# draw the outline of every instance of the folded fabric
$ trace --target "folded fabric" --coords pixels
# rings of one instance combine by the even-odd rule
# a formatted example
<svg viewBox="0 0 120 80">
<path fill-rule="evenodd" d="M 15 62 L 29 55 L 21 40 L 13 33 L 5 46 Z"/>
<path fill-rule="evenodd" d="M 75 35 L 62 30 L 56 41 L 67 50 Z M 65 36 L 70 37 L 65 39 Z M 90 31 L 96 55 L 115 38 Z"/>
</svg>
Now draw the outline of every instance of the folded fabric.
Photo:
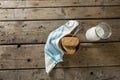
<svg viewBox="0 0 120 80">
<path fill-rule="evenodd" d="M 49 73 L 50 73 L 50 71 L 54 68 L 56 64 L 63 61 L 63 57 L 64 53 L 62 53 L 59 47 L 59 40 L 64 36 L 67 34 L 71 33 L 78 25 L 79 23 L 75 20 L 71 20 L 69 21 L 64 25 L 63 25 L 57 29 L 51 32 L 48 37 L 44 50 L 45 58 L 45 64 L 46 72 Z"/>
</svg>

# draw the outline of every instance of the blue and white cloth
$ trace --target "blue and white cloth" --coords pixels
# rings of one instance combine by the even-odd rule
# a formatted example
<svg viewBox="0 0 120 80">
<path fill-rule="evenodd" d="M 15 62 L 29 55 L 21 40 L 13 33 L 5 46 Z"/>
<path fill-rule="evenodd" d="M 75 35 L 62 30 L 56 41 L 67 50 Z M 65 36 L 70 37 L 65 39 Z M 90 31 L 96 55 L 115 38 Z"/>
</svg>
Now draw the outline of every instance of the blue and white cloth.
<svg viewBox="0 0 120 80">
<path fill-rule="evenodd" d="M 45 64 L 46 72 L 49 73 L 50 73 L 50 71 L 54 68 L 56 64 L 63 61 L 63 57 L 64 53 L 63 54 L 59 47 L 59 40 L 64 36 L 67 34 L 71 33 L 79 24 L 76 20 L 71 20 L 69 21 L 60 27 L 50 33 L 47 40 L 44 50 L 45 56 Z"/>
</svg>

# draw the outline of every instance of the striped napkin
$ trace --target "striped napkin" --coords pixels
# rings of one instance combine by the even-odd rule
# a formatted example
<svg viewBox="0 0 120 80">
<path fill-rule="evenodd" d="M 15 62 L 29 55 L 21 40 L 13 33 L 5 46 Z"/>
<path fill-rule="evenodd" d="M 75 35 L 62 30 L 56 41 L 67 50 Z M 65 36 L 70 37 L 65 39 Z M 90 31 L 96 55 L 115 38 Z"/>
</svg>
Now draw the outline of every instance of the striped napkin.
<svg viewBox="0 0 120 80">
<path fill-rule="evenodd" d="M 63 61 L 63 57 L 64 53 L 62 53 L 59 47 L 59 40 L 64 36 L 67 34 L 69 34 L 80 24 L 75 20 L 71 20 L 69 21 L 60 27 L 50 33 L 48 37 L 47 41 L 45 45 L 44 51 L 45 57 L 45 64 L 46 72 L 49 74 L 51 70 L 55 67 L 56 64 Z"/>
</svg>

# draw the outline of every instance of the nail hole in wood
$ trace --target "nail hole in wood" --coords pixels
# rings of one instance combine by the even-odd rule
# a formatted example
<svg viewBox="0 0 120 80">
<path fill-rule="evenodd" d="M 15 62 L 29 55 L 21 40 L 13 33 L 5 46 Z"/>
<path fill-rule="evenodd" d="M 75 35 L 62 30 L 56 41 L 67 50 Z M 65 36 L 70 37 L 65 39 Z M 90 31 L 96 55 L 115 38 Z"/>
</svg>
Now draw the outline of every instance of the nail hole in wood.
<svg viewBox="0 0 120 80">
<path fill-rule="evenodd" d="M 42 24 L 41 26 L 37 27 L 40 29 L 43 28 Z"/>
<path fill-rule="evenodd" d="M 77 61 L 80 63 L 81 63 L 81 61 Z"/>
<path fill-rule="evenodd" d="M 90 71 L 90 75 L 93 75 L 95 73 L 91 72 Z"/>
<path fill-rule="evenodd" d="M 98 0 L 95 0 L 96 3 Z"/>
<path fill-rule="evenodd" d="M 77 2 L 73 2 L 73 4 L 77 4 Z"/>
<path fill-rule="evenodd" d="M 27 62 L 31 62 L 31 59 L 27 59 Z"/>
<path fill-rule="evenodd" d="M 26 24 L 22 25 L 23 28 L 28 25 Z"/>
<path fill-rule="evenodd" d="M 20 48 L 22 46 L 19 44 L 18 43 L 17 48 Z"/>
<path fill-rule="evenodd" d="M 25 26 L 26 25 L 21 26 L 24 28 Z"/>
</svg>

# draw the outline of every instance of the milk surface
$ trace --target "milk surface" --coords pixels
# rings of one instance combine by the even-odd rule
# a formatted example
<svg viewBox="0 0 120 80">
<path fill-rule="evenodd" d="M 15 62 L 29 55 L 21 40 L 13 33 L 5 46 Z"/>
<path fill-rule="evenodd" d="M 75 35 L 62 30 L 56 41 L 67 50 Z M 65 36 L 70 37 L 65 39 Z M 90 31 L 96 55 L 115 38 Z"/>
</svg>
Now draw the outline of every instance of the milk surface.
<svg viewBox="0 0 120 80">
<path fill-rule="evenodd" d="M 104 30 L 100 27 L 96 29 L 96 27 L 93 27 L 89 29 L 86 33 L 86 38 L 90 41 L 96 41 L 100 40 L 100 38 L 104 36 Z M 96 30 L 96 31 L 95 32 L 95 30 Z"/>
</svg>

